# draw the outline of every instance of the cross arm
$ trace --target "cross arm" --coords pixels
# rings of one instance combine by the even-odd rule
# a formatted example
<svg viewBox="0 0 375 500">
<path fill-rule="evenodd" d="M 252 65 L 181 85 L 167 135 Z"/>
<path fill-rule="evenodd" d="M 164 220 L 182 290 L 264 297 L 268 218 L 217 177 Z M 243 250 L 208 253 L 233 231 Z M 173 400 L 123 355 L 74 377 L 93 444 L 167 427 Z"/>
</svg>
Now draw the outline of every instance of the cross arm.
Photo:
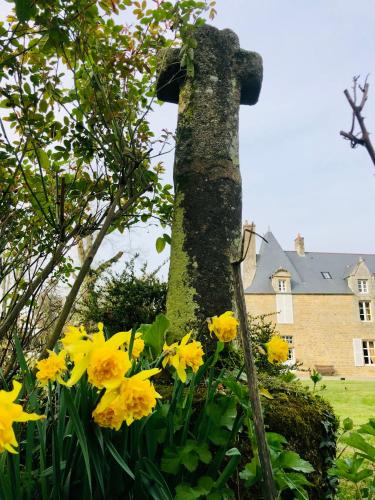
<svg viewBox="0 0 375 500">
<path fill-rule="evenodd" d="M 167 102 L 178 104 L 180 86 L 184 80 L 186 75 L 185 69 L 181 68 L 180 59 L 180 49 L 176 48 L 170 48 L 161 50 L 158 56 L 158 73 L 157 84 L 156 86 L 158 99 Z"/>
<path fill-rule="evenodd" d="M 241 97 L 240 104 L 253 105 L 257 103 L 261 89 L 263 74 L 263 65 L 261 56 L 257 53 L 240 49 L 237 54 L 237 72 L 241 87 Z"/>
</svg>

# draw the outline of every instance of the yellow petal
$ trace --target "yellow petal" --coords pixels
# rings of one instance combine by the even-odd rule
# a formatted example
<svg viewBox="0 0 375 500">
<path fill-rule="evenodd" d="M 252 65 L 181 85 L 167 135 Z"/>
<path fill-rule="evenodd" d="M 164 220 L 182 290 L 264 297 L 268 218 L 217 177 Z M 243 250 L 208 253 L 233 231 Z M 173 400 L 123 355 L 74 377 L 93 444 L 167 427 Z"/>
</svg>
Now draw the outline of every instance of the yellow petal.
<svg viewBox="0 0 375 500">
<path fill-rule="evenodd" d="M 106 342 L 106 346 L 116 349 L 126 342 L 127 342 L 127 338 L 129 337 L 129 332 L 119 332 L 114 335 Z"/>
<path fill-rule="evenodd" d="M 187 344 L 188 340 L 189 340 L 192 333 L 193 332 L 190 332 L 184 336 L 181 341 L 180 345 L 182 346 Z"/>
<path fill-rule="evenodd" d="M 30 413 L 22 412 L 14 419 L 15 421 L 20 422 L 34 421 L 42 419 L 44 419 L 47 417 L 44 415 L 39 415 L 35 413 Z"/>
<path fill-rule="evenodd" d="M 106 390 L 106 391 L 102 397 L 97 407 L 100 411 L 104 408 L 110 405 L 118 395 L 118 391 L 116 390 Z"/>
<path fill-rule="evenodd" d="M 185 369 L 181 364 L 177 369 L 177 373 L 180 379 L 183 383 L 185 383 L 187 378 Z"/>
<path fill-rule="evenodd" d="M 144 370 L 138 373 L 132 377 L 130 377 L 134 379 L 145 380 L 159 373 L 161 370 L 157 368 L 153 368 L 153 369 Z"/>
<path fill-rule="evenodd" d="M 93 334 L 92 337 L 92 341 L 95 346 L 96 347 L 97 347 L 104 344 L 105 342 L 105 337 L 103 331 L 99 331 L 99 332 Z"/>
<path fill-rule="evenodd" d="M 21 390 L 22 386 L 22 384 L 15 380 L 13 382 L 13 389 L 10 391 L 0 390 L 0 404 L 7 404 L 11 403 L 16 400 Z"/>
<path fill-rule="evenodd" d="M 3 444 L 4 449 L 13 454 L 18 454 L 18 453 L 10 444 L 6 443 Z"/>
<path fill-rule="evenodd" d="M 88 361 L 89 356 L 86 356 L 76 364 L 75 365 L 71 373 L 71 378 L 67 381 L 66 385 L 69 387 L 73 387 L 72 386 L 77 383 L 87 369 L 89 360 Z"/>
</svg>

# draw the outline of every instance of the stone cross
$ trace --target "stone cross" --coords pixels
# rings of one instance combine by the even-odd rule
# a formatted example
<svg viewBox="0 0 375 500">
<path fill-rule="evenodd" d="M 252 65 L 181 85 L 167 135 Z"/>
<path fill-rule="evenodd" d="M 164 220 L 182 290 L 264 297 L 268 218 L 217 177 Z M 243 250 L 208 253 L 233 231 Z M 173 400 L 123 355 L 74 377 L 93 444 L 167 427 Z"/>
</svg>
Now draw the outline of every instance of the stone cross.
<svg viewBox="0 0 375 500">
<path fill-rule="evenodd" d="M 241 178 L 239 167 L 238 124 L 240 104 L 252 105 L 257 102 L 262 82 L 262 58 L 256 53 L 240 49 L 238 36 L 229 29 L 220 30 L 207 25 L 197 29 L 195 35 L 197 46 L 194 52 L 194 76 L 188 76 L 180 65 L 180 52 L 178 48 L 168 49 L 160 54 L 157 93 L 159 99 L 178 104 L 178 119 L 174 171 L 175 199 L 168 295 L 167 300 L 167 315 L 171 323 L 170 338 L 181 338 L 191 327 L 199 331 L 199 337 L 208 333 L 206 318 L 230 310 L 235 310 L 235 296 L 231 263 L 239 251 L 241 239 L 241 211 L 242 207 Z"/>
</svg>

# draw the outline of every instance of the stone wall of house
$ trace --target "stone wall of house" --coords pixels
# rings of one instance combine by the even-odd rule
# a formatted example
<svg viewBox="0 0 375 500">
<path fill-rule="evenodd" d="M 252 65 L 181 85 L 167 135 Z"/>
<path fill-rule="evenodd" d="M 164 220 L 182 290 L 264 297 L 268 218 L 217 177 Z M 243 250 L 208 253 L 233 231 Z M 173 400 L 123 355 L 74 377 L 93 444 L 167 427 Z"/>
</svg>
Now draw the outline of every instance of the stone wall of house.
<svg viewBox="0 0 375 500">
<path fill-rule="evenodd" d="M 277 322 L 276 294 L 246 294 L 247 312 L 253 316 L 264 314 L 273 314 L 269 317 L 276 325 L 277 331 L 282 335 L 292 335 L 296 361 L 303 363 L 303 369 L 313 368 L 317 365 L 334 365 L 335 375 L 344 376 L 367 377 L 375 377 L 375 365 L 355 366 L 353 339 L 375 340 L 375 312 L 374 303 L 372 303 L 372 321 L 368 322 L 360 321 L 359 317 L 358 296 L 344 295 L 293 295 L 293 324 L 281 324 Z"/>
</svg>

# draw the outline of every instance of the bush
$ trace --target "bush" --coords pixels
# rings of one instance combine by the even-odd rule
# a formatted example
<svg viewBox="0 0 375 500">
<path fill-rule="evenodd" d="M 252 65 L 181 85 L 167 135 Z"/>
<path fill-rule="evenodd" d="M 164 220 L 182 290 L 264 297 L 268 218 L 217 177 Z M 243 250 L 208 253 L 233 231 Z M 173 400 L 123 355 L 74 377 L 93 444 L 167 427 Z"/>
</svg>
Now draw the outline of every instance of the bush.
<svg viewBox="0 0 375 500">
<path fill-rule="evenodd" d="M 337 479 L 327 474 L 336 456 L 336 435 L 339 423 L 330 404 L 319 396 L 311 393 L 298 382 L 286 383 L 278 378 L 264 375 L 260 377 L 261 384 L 268 389 L 274 399 L 267 399 L 264 403 L 264 411 L 265 423 L 268 429 L 281 434 L 287 439 L 290 447 L 313 465 L 315 471 L 308 476 L 313 485 L 309 490 L 310 497 L 316 499 L 333 498 L 337 484 Z"/>
<path fill-rule="evenodd" d="M 141 276 L 135 276 L 135 258 L 126 264 L 125 270 L 119 274 L 110 274 L 105 278 L 89 287 L 79 311 L 83 324 L 104 322 L 110 334 L 120 331 L 126 331 L 143 323 L 152 323 L 158 314 L 165 312 L 167 288 L 167 284 L 159 280 L 155 273 L 147 273 L 144 265 Z"/>
</svg>

